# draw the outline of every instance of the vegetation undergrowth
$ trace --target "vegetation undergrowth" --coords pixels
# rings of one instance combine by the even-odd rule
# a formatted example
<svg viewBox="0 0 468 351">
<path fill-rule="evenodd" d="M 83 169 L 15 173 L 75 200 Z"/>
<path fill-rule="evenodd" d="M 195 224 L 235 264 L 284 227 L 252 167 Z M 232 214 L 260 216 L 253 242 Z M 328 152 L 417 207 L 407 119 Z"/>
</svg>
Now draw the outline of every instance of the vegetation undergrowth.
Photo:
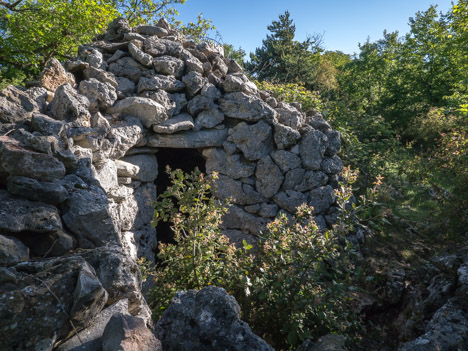
<svg viewBox="0 0 468 351">
<path fill-rule="evenodd" d="M 159 263 L 152 273 L 155 284 L 149 294 L 149 303 L 157 320 L 168 306 L 176 291 L 201 288 L 211 285 L 222 287 L 235 297 L 241 307 L 243 320 L 249 323 L 253 330 L 278 349 L 287 349 L 298 346 L 306 338 L 315 339 L 328 333 L 347 334 L 355 343 L 359 335 L 360 323 L 352 308 L 352 293 L 357 288 L 353 285 L 356 272 L 353 247 L 347 241 L 345 235 L 351 224 L 351 216 L 345 205 L 353 194 L 344 185 L 338 193 L 343 213 L 336 230 L 320 231 L 312 216 L 313 208 L 305 205 L 298 208 L 293 219 L 283 214 L 269 224 L 267 230 L 258 237 L 256 245 L 252 246 L 244 240 L 242 247 L 237 247 L 224 236 L 219 228 L 222 215 L 227 211 L 226 205 L 215 200 L 210 196 L 210 180 L 197 170 L 189 174 L 176 170 L 170 173 L 172 184 L 167 191 L 159 196 L 156 204 L 154 226 L 160 221 L 171 221 L 176 244 L 160 244 Z"/>
</svg>

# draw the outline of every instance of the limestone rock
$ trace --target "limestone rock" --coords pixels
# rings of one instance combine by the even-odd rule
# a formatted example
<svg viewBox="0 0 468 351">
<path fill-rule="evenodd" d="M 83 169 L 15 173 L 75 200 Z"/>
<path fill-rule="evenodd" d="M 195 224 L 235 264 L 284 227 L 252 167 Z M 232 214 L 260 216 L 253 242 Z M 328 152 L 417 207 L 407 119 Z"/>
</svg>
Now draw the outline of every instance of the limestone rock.
<svg viewBox="0 0 468 351">
<path fill-rule="evenodd" d="M 193 71 L 192 71 L 182 77 L 182 82 L 185 84 L 186 88 L 188 97 L 192 97 L 201 90 L 204 86 L 208 82 L 206 78 L 201 75 L 200 73 Z"/>
<path fill-rule="evenodd" d="M 111 208 L 105 193 L 99 188 L 92 186 L 87 189 L 83 189 L 75 188 L 70 197 L 62 206 L 62 210 L 63 214 L 62 218 L 67 227 L 77 238 L 79 247 L 84 248 L 90 248 L 98 246 L 102 246 L 111 243 L 117 243 L 119 239 L 119 230 L 118 225 L 112 215 Z"/>
<path fill-rule="evenodd" d="M 65 69 L 61 64 L 56 58 L 52 58 L 47 62 L 46 66 L 41 74 L 39 81 L 40 86 L 48 90 L 49 91 L 53 92 L 61 85 L 66 84 L 70 84 L 71 86 L 75 86 L 75 79 L 73 75 L 65 70 Z"/>
<path fill-rule="evenodd" d="M 150 78 L 142 77 L 138 83 L 137 90 L 139 94 L 146 91 L 151 91 L 164 90 L 170 93 L 180 92 L 185 88 L 185 84 L 172 76 L 155 75 Z"/>
<path fill-rule="evenodd" d="M 321 164 L 321 170 L 326 173 L 329 174 L 336 174 L 340 172 L 343 168 L 343 164 L 341 160 L 337 155 L 334 156 L 330 158 L 328 157 L 324 158 Z"/>
<path fill-rule="evenodd" d="M 111 122 L 111 128 L 109 132 L 108 137 L 112 144 L 112 150 L 110 157 L 114 159 L 118 159 L 124 156 L 129 149 L 135 146 L 140 144 L 143 140 L 143 127 L 140 120 L 138 118 L 125 116 L 121 119 L 116 121 Z"/>
<path fill-rule="evenodd" d="M 292 128 L 284 125 L 280 123 L 273 123 L 274 129 L 274 140 L 276 145 L 279 150 L 286 149 L 295 144 L 301 137 L 300 133 Z"/>
<path fill-rule="evenodd" d="M 68 192 L 61 184 L 54 182 L 40 182 L 34 179 L 21 176 L 9 176 L 7 180 L 7 187 L 9 192 L 14 195 L 18 195 L 29 200 L 43 202 L 54 205 L 60 204 L 68 198 Z"/>
<path fill-rule="evenodd" d="M 68 339 L 57 347 L 57 351 L 102 351 L 102 337 L 105 327 L 112 316 L 121 313 L 128 313 L 128 299 L 123 299 L 104 309 L 94 318 L 90 321 L 88 326 L 77 334 Z"/>
<path fill-rule="evenodd" d="M 232 198 L 233 203 L 240 205 L 249 205 L 264 202 L 265 198 L 251 187 L 250 185 L 246 184 L 223 175 L 219 175 L 218 179 L 214 181 L 212 189 L 214 196 L 219 199 L 224 200 Z"/>
<path fill-rule="evenodd" d="M 228 211 L 222 218 L 221 229 L 238 229 L 259 235 L 261 232 L 266 230 L 266 226 L 267 222 L 264 218 L 253 215 L 246 212 L 239 206 L 234 205 L 230 206 Z"/>
<path fill-rule="evenodd" d="M 157 125 L 153 125 L 153 130 L 157 133 L 168 134 L 172 134 L 177 132 L 186 130 L 190 130 L 194 128 L 194 124 L 193 120 L 191 116 L 187 114 L 180 114 L 173 117 Z"/>
<path fill-rule="evenodd" d="M 326 211 L 335 200 L 335 197 L 333 189 L 330 185 L 326 185 L 328 186 L 323 186 L 313 190 L 309 192 L 308 198 L 309 202 L 309 205 L 314 207 L 313 213 L 318 214 Z"/>
<path fill-rule="evenodd" d="M 192 290 L 185 292 L 178 292 L 173 299 L 171 305 L 165 312 L 156 327 L 156 336 L 161 340 L 164 351 L 202 349 L 207 351 L 224 349 L 233 350 L 273 350 L 270 346 L 252 332 L 247 324 L 240 320 L 240 307 L 232 296 L 228 295 L 223 288 L 207 287 L 200 291 Z"/>
<path fill-rule="evenodd" d="M 14 237 L 10 237 L 6 236 L 0 234 L 0 266 L 8 266 L 16 264 L 20 262 L 29 260 L 29 249 L 21 241 Z"/>
<path fill-rule="evenodd" d="M 216 108 L 210 108 L 212 109 L 207 109 L 200 112 L 197 116 L 194 125 L 194 129 L 197 130 L 214 128 L 215 127 L 224 121 L 224 114 Z"/>
<path fill-rule="evenodd" d="M 29 95 L 27 91 L 23 91 L 11 85 L 9 85 L 0 92 L 0 123 L 14 123 L 23 121 L 31 118 L 33 112 L 40 112 L 40 107 L 34 99 Z"/>
<path fill-rule="evenodd" d="M 125 115 L 133 116 L 139 118 L 143 124 L 145 126 L 149 128 L 154 124 L 158 124 L 162 122 L 168 118 L 167 113 L 163 106 L 152 100 L 147 98 L 137 97 L 128 97 L 123 100 L 119 100 L 109 111 L 111 113 L 119 113 Z"/>
<path fill-rule="evenodd" d="M 145 70 L 145 66 L 141 65 L 130 57 L 123 57 L 112 63 L 109 66 L 108 71 L 112 73 L 117 77 L 123 77 L 128 79 L 135 83 L 137 83 L 142 76 L 142 72 Z"/>
<path fill-rule="evenodd" d="M 278 206 L 295 215 L 297 207 L 303 204 L 307 204 L 307 196 L 303 193 L 292 190 L 286 190 L 276 194 L 273 199 Z"/>
<path fill-rule="evenodd" d="M 255 174 L 256 178 L 256 187 L 257 191 L 265 197 L 270 198 L 276 194 L 280 188 L 284 178 L 279 168 L 273 161 L 270 156 L 266 156 L 258 161 Z"/>
<path fill-rule="evenodd" d="M 190 131 L 174 134 L 166 135 L 159 134 L 149 138 L 148 141 L 148 145 L 155 147 L 180 148 L 198 148 L 217 147 L 221 147 L 223 143 L 227 138 L 228 133 L 226 129 L 214 130 Z"/>
<path fill-rule="evenodd" d="M 120 17 L 115 19 L 108 25 L 104 39 L 109 41 L 122 39 L 124 34 L 127 33 L 131 32 L 131 28 L 129 23 L 127 19 Z"/>
<path fill-rule="evenodd" d="M 118 85 L 118 82 L 117 77 L 115 77 L 113 73 L 100 69 L 93 67 L 87 67 L 83 72 L 84 77 L 86 80 L 90 80 L 93 78 L 99 81 L 99 82 L 107 84 L 116 89 L 117 89 Z"/>
<path fill-rule="evenodd" d="M 128 45 L 128 49 L 131 56 L 138 62 L 144 66 L 149 67 L 151 67 L 153 60 L 151 55 L 147 54 L 142 51 L 134 44 L 130 42 Z"/>
<path fill-rule="evenodd" d="M 90 114 L 88 110 L 90 103 L 86 97 L 77 93 L 69 84 L 59 86 L 56 90 L 54 97 L 49 106 L 51 116 L 59 120 L 64 120 L 72 123 L 72 125 L 77 127 L 88 126 L 90 125 Z"/>
<path fill-rule="evenodd" d="M 234 74 L 230 74 L 226 75 L 225 81 L 223 83 L 223 87 L 226 93 L 233 92 L 243 92 L 248 95 L 252 95 L 256 93 L 257 89 L 256 85 L 247 78 L 244 74 L 240 73 L 236 73 Z"/>
<path fill-rule="evenodd" d="M 195 117 L 200 112 L 203 110 L 210 110 L 215 109 L 215 105 L 213 101 L 206 97 L 201 95 L 197 95 L 192 99 L 188 102 L 187 107 L 189 114 Z"/>
<path fill-rule="evenodd" d="M 112 316 L 105 328 L 102 338 L 102 351 L 113 351 L 117 350 L 128 351 L 162 351 L 161 343 L 146 327 L 145 322 L 140 318 L 134 317 L 128 314 L 123 314 L 119 313 Z"/>
<path fill-rule="evenodd" d="M 70 127 L 66 123 L 62 121 L 58 121 L 43 114 L 35 113 L 31 119 L 31 129 L 44 135 L 56 135 L 60 136 L 65 135 L 67 130 Z"/>
<path fill-rule="evenodd" d="M 249 125 L 245 122 L 241 122 L 229 131 L 228 141 L 233 142 L 243 153 L 247 159 L 252 161 L 260 159 L 269 154 L 273 150 L 271 133 L 272 129 L 269 125 L 262 121 L 261 121 L 253 125 Z"/>
<path fill-rule="evenodd" d="M 294 169 L 300 167 L 301 163 L 301 162 L 300 158 L 291 152 L 283 150 L 274 150 L 270 155 L 271 157 L 280 168 L 283 173 L 285 173 L 292 169 Z"/>
<path fill-rule="evenodd" d="M 275 109 L 278 114 L 278 121 L 282 124 L 297 130 L 304 124 L 305 120 L 305 115 L 299 111 L 294 107 L 290 104 L 283 102 L 282 101 L 276 109 Z"/>
<path fill-rule="evenodd" d="M 308 171 L 304 173 L 304 176 L 302 182 L 296 186 L 295 185 L 295 190 L 303 192 L 309 190 L 316 188 L 320 186 L 326 185 L 329 179 L 327 175 L 324 173 L 320 171 Z"/>
<path fill-rule="evenodd" d="M 217 148 L 211 148 L 203 150 L 203 155 L 206 159 L 206 165 L 205 165 L 207 173 L 216 172 L 226 175 L 234 179 L 245 178 L 249 177 L 253 175 L 255 171 L 255 165 L 241 158 L 241 155 L 237 154 L 227 154 L 223 149 Z"/>
<path fill-rule="evenodd" d="M 330 129 L 325 132 L 326 137 L 327 135 L 328 141 L 328 145 L 326 150 L 325 153 L 326 156 L 333 156 L 337 154 L 340 151 L 341 147 L 340 133 L 338 131 L 332 130 Z"/>
<path fill-rule="evenodd" d="M 153 66 L 156 72 L 157 73 L 165 75 L 172 75 L 177 78 L 181 78 L 183 74 L 185 65 L 183 61 L 177 58 L 170 56 L 160 56 L 162 57 L 157 57 L 153 59 Z"/>
<path fill-rule="evenodd" d="M 10 233 L 32 232 L 33 233 L 45 233 L 54 232 L 62 229 L 62 225 L 59 213 L 56 207 L 38 202 L 33 202 L 20 198 L 16 198 L 12 196 L 4 190 L 0 190 L 0 202 L 3 206 L 0 210 L 0 231 Z"/>
<path fill-rule="evenodd" d="M 179 57 L 182 53 L 184 48 L 181 43 L 174 41 L 164 39 L 160 39 L 156 36 L 153 36 L 146 39 L 144 43 L 144 51 L 149 54 L 155 57 L 166 55 L 174 56 L 175 57 Z"/>
<path fill-rule="evenodd" d="M 263 102 L 260 98 L 240 92 L 236 92 L 232 93 L 229 93 L 223 96 L 219 101 L 220 108 L 225 115 L 229 117 L 250 121 L 258 121 L 262 119 L 269 121 L 273 121 L 276 117 L 276 113 L 270 106 Z"/>
<path fill-rule="evenodd" d="M 322 160 L 326 149 L 328 140 L 325 134 L 317 130 L 313 130 L 304 137 L 302 139 L 300 143 L 300 154 L 304 168 L 310 170 L 319 170 L 321 165 Z"/>
<path fill-rule="evenodd" d="M 126 162 L 138 167 L 138 172 L 132 176 L 133 179 L 144 182 L 153 182 L 157 178 L 158 172 L 158 165 L 157 161 L 156 156 L 147 154 L 141 154 L 139 155 L 127 156 L 121 159 Z"/>
<path fill-rule="evenodd" d="M 91 105 L 96 104 L 95 113 L 99 108 L 104 109 L 112 106 L 117 99 L 117 95 L 115 89 L 107 84 L 102 83 L 94 78 L 89 79 L 91 80 L 85 80 L 81 81 L 79 86 L 79 90 L 81 94 L 87 97 Z"/>
</svg>

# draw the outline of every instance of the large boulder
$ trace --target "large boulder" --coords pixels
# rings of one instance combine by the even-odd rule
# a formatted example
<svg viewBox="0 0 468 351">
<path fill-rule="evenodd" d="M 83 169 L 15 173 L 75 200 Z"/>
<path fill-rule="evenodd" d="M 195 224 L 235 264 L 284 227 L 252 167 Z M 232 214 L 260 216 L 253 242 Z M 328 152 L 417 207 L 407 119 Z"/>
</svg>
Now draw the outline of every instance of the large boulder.
<svg viewBox="0 0 468 351">
<path fill-rule="evenodd" d="M 184 292 L 178 292 L 173 299 L 171 305 L 165 312 L 157 324 L 156 335 L 162 342 L 163 349 L 168 351 L 175 350 L 179 351 L 242 350 L 274 350 L 267 343 L 253 333 L 248 325 L 240 319 L 240 308 L 235 299 L 226 293 L 225 289 L 213 287 L 208 287 L 199 291 L 191 290 Z"/>
</svg>

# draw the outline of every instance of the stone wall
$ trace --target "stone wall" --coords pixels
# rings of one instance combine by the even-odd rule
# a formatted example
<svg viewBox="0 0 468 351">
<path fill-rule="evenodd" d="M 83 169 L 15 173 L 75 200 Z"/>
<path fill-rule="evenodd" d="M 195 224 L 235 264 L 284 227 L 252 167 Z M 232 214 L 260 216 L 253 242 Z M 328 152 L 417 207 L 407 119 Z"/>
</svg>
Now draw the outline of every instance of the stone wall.
<svg viewBox="0 0 468 351">
<path fill-rule="evenodd" d="M 197 44 L 187 40 L 164 20 L 153 26 L 130 27 L 125 19 L 117 19 L 109 27 L 107 33 L 88 45 L 79 47 L 78 57 L 62 64 L 53 58 L 39 80 L 40 87 L 24 90 L 10 86 L 0 93 L 0 257 L 0 328 L 1 333 L 10 332 L 20 341 L 13 346 L 0 339 L 0 349 L 27 350 L 29 344 L 44 344 L 44 351 L 88 325 L 106 325 L 96 319 L 104 309 L 138 316 L 150 324 L 148 308 L 141 294 L 141 278 L 134 262 L 141 256 L 153 260 L 157 242 L 155 229 L 151 227 L 158 174 L 158 149 L 196 149 L 204 158 L 206 171 L 220 173 L 212 192 L 220 199 L 232 197 L 234 204 L 223 221 L 223 229 L 233 240 L 252 239 L 281 211 L 293 213 L 296 207 L 304 202 L 314 206 L 317 223 L 323 228 L 333 223 L 337 214 L 334 193 L 342 163 L 336 155 L 340 148 L 339 134 L 316 112 L 305 113 L 298 104 L 279 102 L 267 92 L 259 91 L 235 61 L 223 57 L 223 48 L 212 44 Z M 24 288 L 36 303 L 52 309 L 61 305 L 46 335 L 36 326 L 49 311 L 31 306 L 28 313 L 20 309 L 13 312 L 8 306 L 22 306 Z M 21 320 L 21 327 L 11 327 L 16 319 Z M 125 300 L 125 308 L 112 307 Z M 74 325 L 64 324 L 64 320 L 74 320 Z"/>
</svg>

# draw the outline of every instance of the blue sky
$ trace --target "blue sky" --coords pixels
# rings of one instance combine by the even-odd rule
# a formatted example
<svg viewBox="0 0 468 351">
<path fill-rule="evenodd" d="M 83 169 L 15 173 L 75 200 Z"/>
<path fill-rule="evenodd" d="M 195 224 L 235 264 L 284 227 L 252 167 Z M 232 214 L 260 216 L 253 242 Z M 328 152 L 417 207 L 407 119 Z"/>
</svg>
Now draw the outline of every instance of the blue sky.
<svg viewBox="0 0 468 351">
<path fill-rule="evenodd" d="M 194 21 L 198 13 L 202 11 L 204 17 L 211 19 L 226 43 L 233 44 L 236 48 L 241 47 L 248 53 L 261 46 L 263 40 L 268 32 L 267 26 L 287 9 L 296 25 L 296 40 L 304 40 L 308 34 L 323 34 L 324 45 L 327 50 L 340 50 L 346 53 L 351 54 L 358 51 L 358 43 L 364 43 L 369 36 L 371 41 L 381 38 L 384 29 L 391 31 L 398 30 L 401 36 L 409 31 L 408 19 L 418 11 L 427 10 L 431 4 L 438 4 L 438 11 L 447 12 L 451 6 L 451 0 L 312 0 L 194 0 L 187 0 L 186 4 L 177 7 L 180 14 L 179 19 L 184 22 Z"/>
</svg>

